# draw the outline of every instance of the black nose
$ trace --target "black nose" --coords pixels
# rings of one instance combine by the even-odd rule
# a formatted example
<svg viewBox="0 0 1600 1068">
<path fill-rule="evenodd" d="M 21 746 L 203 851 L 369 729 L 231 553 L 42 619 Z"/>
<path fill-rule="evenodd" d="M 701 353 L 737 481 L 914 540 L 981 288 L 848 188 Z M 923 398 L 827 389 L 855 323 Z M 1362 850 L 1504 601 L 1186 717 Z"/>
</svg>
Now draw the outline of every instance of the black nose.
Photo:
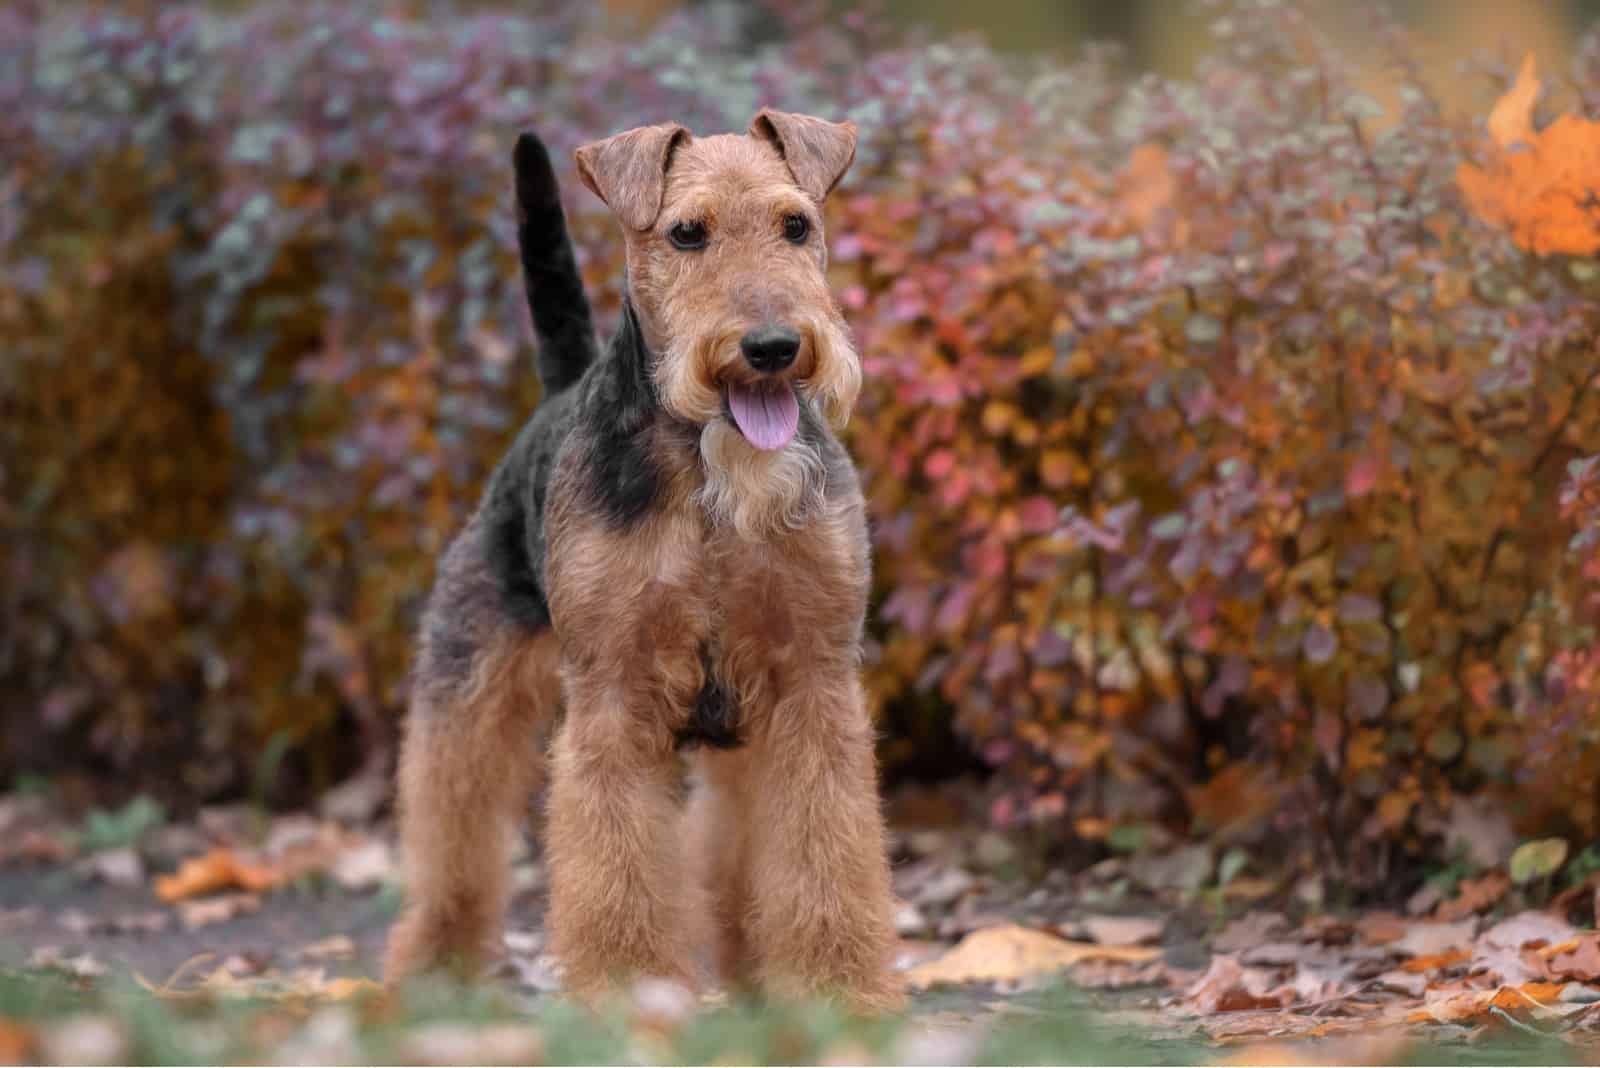
<svg viewBox="0 0 1600 1068">
<path fill-rule="evenodd" d="M 750 331 L 741 339 L 740 346 L 747 361 L 755 370 L 767 373 L 782 371 L 793 363 L 799 350 L 801 340 L 799 334 L 787 326 L 767 324 Z"/>
</svg>

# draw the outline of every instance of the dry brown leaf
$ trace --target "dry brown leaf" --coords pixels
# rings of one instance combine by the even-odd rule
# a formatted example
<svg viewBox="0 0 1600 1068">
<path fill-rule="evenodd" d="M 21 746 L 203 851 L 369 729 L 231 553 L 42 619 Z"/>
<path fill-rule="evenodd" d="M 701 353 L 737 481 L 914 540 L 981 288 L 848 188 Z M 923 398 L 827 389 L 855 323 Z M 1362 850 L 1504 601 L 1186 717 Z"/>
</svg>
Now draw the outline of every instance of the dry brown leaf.
<svg viewBox="0 0 1600 1068">
<path fill-rule="evenodd" d="M 1568 1015 L 1581 1010 L 1583 1006 L 1560 1002 L 1562 983 L 1530 982 L 1514 986 L 1504 986 L 1491 990 L 1449 994 L 1432 1001 L 1411 1013 L 1407 1020 L 1414 1022 L 1466 1023 L 1488 1015 L 1491 1009 L 1499 1009 L 1519 1019 L 1537 1018 L 1545 1019 Z"/>
<path fill-rule="evenodd" d="M 1509 231 L 1518 245 L 1538 254 L 1592 255 L 1600 251 L 1600 122 L 1565 114 L 1541 132 L 1532 128 L 1532 110 L 1540 87 L 1530 54 L 1513 88 L 1495 105 L 1488 124 L 1494 143 L 1482 168 L 1463 162 L 1457 169 L 1457 183 L 1472 209 L 1485 221 Z"/>
<path fill-rule="evenodd" d="M 1271 896 L 1278 891 L 1280 885 L 1279 881 L 1263 878 L 1243 876 L 1233 879 L 1220 889 L 1224 898 L 1250 902 L 1258 901 Z"/>
<path fill-rule="evenodd" d="M 1412 956 L 1430 956 L 1446 953 L 1451 950 L 1471 946 L 1477 925 L 1476 920 L 1468 919 L 1456 923 L 1416 922 L 1407 925 L 1404 935 L 1394 943 L 1394 949 Z"/>
<path fill-rule="evenodd" d="M 1546 912 L 1536 911 L 1525 911 L 1502 921 L 1485 930 L 1478 940 L 1480 946 L 1495 946 L 1512 949 L 1519 949 L 1540 944 L 1552 945 L 1566 942 L 1578 936 L 1579 932 L 1563 920 Z"/>
<path fill-rule="evenodd" d="M 1439 905 L 1434 914 L 1441 921 L 1456 921 L 1485 911 L 1500 901 L 1511 887 L 1511 881 L 1504 872 L 1493 871 L 1476 880 L 1466 880 L 1460 883 L 1455 897 Z"/>
<path fill-rule="evenodd" d="M 300 958 L 310 960 L 348 960 L 354 957 L 357 948 L 347 935 L 337 934 L 307 945 L 298 950 L 296 954 Z"/>
<path fill-rule="evenodd" d="M 1588 981 L 1600 981 L 1600 934 L 1590 932 L 1579 937 L 1538 950 L 1537 954 L 1544 959 L 1546 973 L 1549 978 Z"/>
<path fill-rule="evenodd" d="M 973 932 L 940 958 L 915 965 L 905 973 L 907 983 L 914 988 L 925 988 L 933 985 L 1016 980 L 1063 971 L 1083 960 L 1119 960 L 1136 963 L 1155 959 L 1160 956 L 1160 949 L 1140 946 L 1113 946 L 1068 941 L 1047 933 L 1013 925 L 986 928 Z"/>
<path fill-rule="evenodd" d="M 1264 970 L 1243 967 L 1234 957 L 1215 954 L 1206 973 L 1184 992 L 1184 998 L 1193 1011 L 1205 1015 L 1220 1012 L 1235 1012 L 1247 1010 L 1281 1008 L 1293 1002 L 1296 996 L 1293 990 L 1275 985 L 1270 974 Z"/>
<path fill-rule="evenodd" d="M 1379 911 L 1363 915 L 1357 922 L 1356 929 L 1362 940 L 1372 945 L 1385 945 L 1396 942 L 1405 936 L 1410 925 L 1406 920 L 1392 912 Z"/>
<path fill-rule="evenodd" d="M 1086 960 L 1071 967 L 1069 976 L 1071 983 L 1077 987 L 1100 989 L 1121 989 L 1140 986 L 1171 985 L 1171 973 L 1162 961 L 1154 960 L 1140 963 L 1112 960 Z"/>
<path fill-rule="evenodd" d="M 1082 926 L 1094 942 L 1105 945 L 1138 945 L 1156 942 L 1160 937 L 1165 925 L 1163 920 L 1149 917 L 1096 915 L 1085 917 L 1082 922 Z"/>
<path fill-rule="evenodd" d="M 1248 949 L 1275 940 L 1274 936 L 1289 929 L 1289 923 L 1283 915 L 1275 912 L 1253 911 L 1230 922 L 1212 941 L 1212 948 L 1218 952 L 1230 953 Z"/>
<path fill-rule="evenodd" d="M 1402 993 L 1414 998 L 1420 998 L 1426 991 L 1428 984 L 1427 975 L 1406 968 L 1382 973 L 1374 981 L 1377 987 Z"/>
<path fill-rule="evenodd" d="M 228 893 L 191 901 L 176 902 L 180 922 L 186 930 L 194 930 L 224 922 L 258 910 L 262 904 L 258 895 L 246 893 Z"/>
</svg>

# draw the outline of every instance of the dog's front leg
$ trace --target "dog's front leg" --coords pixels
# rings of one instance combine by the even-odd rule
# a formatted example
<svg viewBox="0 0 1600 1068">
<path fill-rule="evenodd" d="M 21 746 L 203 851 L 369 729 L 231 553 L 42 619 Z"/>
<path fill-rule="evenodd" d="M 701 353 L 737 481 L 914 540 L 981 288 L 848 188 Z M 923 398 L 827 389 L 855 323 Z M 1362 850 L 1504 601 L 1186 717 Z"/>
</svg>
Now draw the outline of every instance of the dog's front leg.
<svg viewBox="0 0 1600 1068">
<path fill-rule="evenodd" d="M 566 690 L 568 718 L 555 740 L 552 750 L 547 843 L 551 881 L 549 924 L 554 952 L 562 962 L 569 991 L 591 1002 L 620 985 L 639 977 L 663 977 L 697 985 L 694 963 L 703 911 L 695 902 L 695 885 L 685 870 L 678 836 L 680 771 L 670 732 L 655 709 L 634 707 L 614 668 L 569 673 Z"/>
<path fill-rule="evenodd" d="M 892 923 L 892 898 L 876 772 L 871 725 L 853 668 L 842 663 L 833 671 L 818 671 L 794 694 L 783 697 L 754 730 L 750 739 L 752 782 L 760 785 L 750 791 L 749 832 L 753 910 L 749 932 L 764 984 L 776 993 L 834 995 L 856 1010 L 881 1011 L 899 1007 L 905 998 L 891 964 L 896 941 Z"/>
</svg>

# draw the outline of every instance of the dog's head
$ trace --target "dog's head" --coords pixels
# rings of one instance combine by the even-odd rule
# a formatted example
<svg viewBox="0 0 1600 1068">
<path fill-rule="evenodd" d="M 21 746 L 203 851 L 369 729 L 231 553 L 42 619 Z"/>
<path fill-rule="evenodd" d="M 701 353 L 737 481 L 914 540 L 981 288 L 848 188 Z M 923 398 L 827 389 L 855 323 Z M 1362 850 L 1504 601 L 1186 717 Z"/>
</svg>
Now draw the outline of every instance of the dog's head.
<svg viewBox="0 0 1600 1068">
<path fill-rule="evenodd" d="M 676 123 L 640 128 L 577 149 L 576 159 L 583 182 L 610 207 L 625 229 L 628 288 L 656 362 L 653 373 L 662 405 L 674 417 L 703 427 L 725 419 L 755 450 L 783 450 L 796 436 L 801 400 L 815 401 L 836 424 L 847 420 L 861 385 L 860 363 L 828 284 L 821 204 L 855 158 L 855 126 L 764 109 L 745 133 L 696 138 Z"/>
</svg>

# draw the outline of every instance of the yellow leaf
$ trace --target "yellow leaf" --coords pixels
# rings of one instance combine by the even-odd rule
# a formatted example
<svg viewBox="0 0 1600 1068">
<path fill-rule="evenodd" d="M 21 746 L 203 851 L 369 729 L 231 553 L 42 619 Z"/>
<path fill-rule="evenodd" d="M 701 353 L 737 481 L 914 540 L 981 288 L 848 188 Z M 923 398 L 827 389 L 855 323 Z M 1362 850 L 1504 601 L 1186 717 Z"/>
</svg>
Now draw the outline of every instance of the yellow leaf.
<svg viewBox="0 0 1600 1068">
<path fill-rule="evenodd" d="M 907 983 L 916 989 L 939 984 L 954 984 L 1019 979 L 1062 971 L 1086 960 L 1108 960 L 1129 963 L 1143 963 L 1160 957 L 1161 949 L 1148 946 L 1112 945 L 1069 941 L 1047 933 L 1014 925 L 1004 925 L 979 930 L 970 934 L 943 956 L 915 966 L 906 973 Z"/>
</svg>

